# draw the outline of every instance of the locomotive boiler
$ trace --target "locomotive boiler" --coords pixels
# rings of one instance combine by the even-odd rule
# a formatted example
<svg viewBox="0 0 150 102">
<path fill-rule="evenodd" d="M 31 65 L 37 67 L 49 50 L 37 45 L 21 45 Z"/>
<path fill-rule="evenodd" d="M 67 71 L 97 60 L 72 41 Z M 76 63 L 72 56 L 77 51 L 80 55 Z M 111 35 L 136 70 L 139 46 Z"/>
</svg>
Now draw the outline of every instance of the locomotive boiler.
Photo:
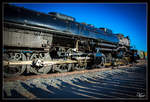
<svg viewBox="0 0 150 102">
<path fill-rule="evenodd" d="M 128 64 L 130 56 L 130 41 L 128 37 L 126 37 L 122 34 L 114 34 L 110 29 L 104 28 L 97 28 L 89 24 L 76 22 L 75 18 L 59 13 L 55 12 L 51 12 L 47 14 L 42 13 L 35 11 L 30 10 L 20 7 L 12 6 L 14 5 L 4 4 L 3 31 L 3 68 L 4 76 L 7 77 L 17 76 L 24 73 L 46 74 L 50 72 L 65 72 L 75 70 L 81 70 L 96 67 L 100 68 L 106 66 L 113 65 Z"/>
</svg>

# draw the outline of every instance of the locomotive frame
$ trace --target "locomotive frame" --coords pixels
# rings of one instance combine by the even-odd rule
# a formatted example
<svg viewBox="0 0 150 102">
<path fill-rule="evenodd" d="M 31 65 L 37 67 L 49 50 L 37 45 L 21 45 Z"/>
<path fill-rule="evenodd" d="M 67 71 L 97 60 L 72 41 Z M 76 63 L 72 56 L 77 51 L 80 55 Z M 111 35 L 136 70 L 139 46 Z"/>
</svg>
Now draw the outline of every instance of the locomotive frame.
<svg viewBox="0 0 150 102">
<path fill-rule="evenodd" d="M 96 67 L 100 68 L 106 66 L 113 66 L 125 64 L 126 65 L 130 63 L 130 58 L 134 55 L 134 51 L 131 51 L 130 42 L 128 37 L 125 37 L 121 34 L 113 34 L 111 30 L 104 28 L 98 29 L 90 25 L 85 24 L 76 22 L 74 18 L 57 13 L 52 13 L 49 15 L 30 10 L 6 4 L 4 10 L 3 33 L 4 46 L 3 47 L 3 64 L 4 68 L 3 71 L 5 77 L 11 77 L 20 75 L 24 73 L 24 72 L 28 73 L 41 74 L 46 74 L 50 72 L 65 72 L 75 70 L 81 70 Z M 59 18 L 57 15 L 59 14 Z"/>
</svg>

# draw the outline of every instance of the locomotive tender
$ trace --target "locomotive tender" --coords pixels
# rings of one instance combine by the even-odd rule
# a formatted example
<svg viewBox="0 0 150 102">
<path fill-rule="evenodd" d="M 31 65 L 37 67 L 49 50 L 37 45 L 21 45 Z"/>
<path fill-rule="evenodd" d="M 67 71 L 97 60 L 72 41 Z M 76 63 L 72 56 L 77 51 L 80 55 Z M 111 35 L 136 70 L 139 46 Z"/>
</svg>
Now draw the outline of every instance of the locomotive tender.
<svg viewBox="0 0 150 102">
<path fill-rule="evenodd" d="M 3 67 L 4 65 L 3 71 L 5 77 L 10 77 L 19 75 L 25 72 L 28 73 L 42 74 L 46 74 L 50 72 L 64 72 L 74 70 L 78 70 L 95 67 L 103 67 L 109 65 L 122 64 L 128 64 L 130 56 L 130 41 L 128 37 L 124 37 L 123 34 L 113 34 L 111 30 L 106 28 L 96 28 L 89 24 L 76 22 L 75 18 L 62 14 L 54 12 L 50 12 L 49 14 L 46 14 L 30 10 L 20 7 L 12 6 L 14 5 L 5 4 L 4 7 L 3 30 Z"/>
</svg>

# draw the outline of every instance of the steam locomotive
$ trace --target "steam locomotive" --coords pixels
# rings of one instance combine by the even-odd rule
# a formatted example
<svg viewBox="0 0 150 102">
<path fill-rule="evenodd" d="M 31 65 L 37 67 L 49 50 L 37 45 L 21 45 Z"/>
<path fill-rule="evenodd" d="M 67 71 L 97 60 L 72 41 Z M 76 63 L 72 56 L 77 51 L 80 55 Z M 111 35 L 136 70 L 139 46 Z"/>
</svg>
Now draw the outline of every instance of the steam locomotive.
<svg viewBox="0 0 150 102">
<path fill-rule="evenodd" d="M 98 67 L 99 68 L 107 66 L 112 66 L 126 64 L 130 63 L 135 51 L 131 50 L 129 37 L 126 37 L 122 34 L 113 34 L 112 30 L 105 28 L 96 28 L 90 24 L 76 22 L 75 18 L 59 13 L 55 12 L 51 12 L 47 14 L 42 13 L 34 11 L 20 7 L 12 6 L 14 5 L 5 4 L 4 7 L 3 30 L 3 71 L 5 77 L 11 77 L 20 75 L 24 73 L 45 74 L 52 72 L 65 72 L 75 70 L 81 70 Z"/>
</svg>

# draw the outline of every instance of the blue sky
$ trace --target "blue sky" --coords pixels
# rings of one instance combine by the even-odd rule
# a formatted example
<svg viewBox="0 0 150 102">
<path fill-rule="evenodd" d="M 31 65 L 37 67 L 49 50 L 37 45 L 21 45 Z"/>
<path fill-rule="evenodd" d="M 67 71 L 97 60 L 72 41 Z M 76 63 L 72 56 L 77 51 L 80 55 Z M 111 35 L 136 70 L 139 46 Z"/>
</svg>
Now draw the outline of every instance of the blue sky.
<svg viewBox="0 0 150 102">
<path fill-rule="evenodd" d="M 131 43 L 132 46 L 136 46 L 134 47 L 139 50 L 147 51 L 147 4 L 145 3 L 11 3 L 11 4 L 22 7 L 34 10 L 45 13 L 52 12 L 57 12 L 71 16 L 75 18 L 77 22 L 86 22 L 87 24 L 91 24 L 98 28 L 103 27 L 105 27 L 110 29 L 114 32 L 112 33 L 121 33 L 125 35 L 125 36 L 129 36 Z"/>
</svg>

